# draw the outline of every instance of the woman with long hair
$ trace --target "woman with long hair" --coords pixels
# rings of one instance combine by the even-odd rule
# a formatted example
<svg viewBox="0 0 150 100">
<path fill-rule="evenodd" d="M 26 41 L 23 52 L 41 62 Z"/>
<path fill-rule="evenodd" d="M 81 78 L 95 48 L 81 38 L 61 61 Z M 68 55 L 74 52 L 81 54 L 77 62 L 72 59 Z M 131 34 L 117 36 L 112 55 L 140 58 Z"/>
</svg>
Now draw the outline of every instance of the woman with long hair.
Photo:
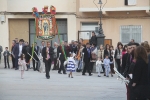
<svg viewBox="0 0 150 100">
<path fill-rule="evenodd" d="M 122 52 L 122 58 L 127 52 L 127 45 L 124 45 Z"/>
<path fill-rule="evenodd" d="M 138 99 L 139 100 L 146 100 L 147 96 L 149 95 L 148 88 L 148 58 L 147 53 L 144 47 L 143 46 L 139 46 L 135 49 L 134 54 L 135 64 L 133 71 L 133 76 L 132 76 L 129 84 L 130 90 L 130 100 L 134 100 Z"/>
<path fill-rule="evenodd" d="M 143 42 L 141 45 L 146 49 L 148 56 L 148 70 L 149 82 L 149 87 L 150 85 L 150 47 L 148 43 L 147 42 Z"/>
<path fill-rule="evenodd" d="M 77 68 L 77 72 L 80 72 L 82 69 L 82 53 L 83 47 L 81 43 L 79 43 L 77 47 L 77 53 L 75 57 L 76 61 Z"/>
<path fill-rule="evenodd" d="M 121 65 L 122 53 L 122 49 L 123 45 L 121 43 L 119 44 L 118 42 L 117 49 L 116 48 L 115 53 L 114 57 L 118 68 L 117 67 L 118 72 L 121 72 Z"/>
</svg>

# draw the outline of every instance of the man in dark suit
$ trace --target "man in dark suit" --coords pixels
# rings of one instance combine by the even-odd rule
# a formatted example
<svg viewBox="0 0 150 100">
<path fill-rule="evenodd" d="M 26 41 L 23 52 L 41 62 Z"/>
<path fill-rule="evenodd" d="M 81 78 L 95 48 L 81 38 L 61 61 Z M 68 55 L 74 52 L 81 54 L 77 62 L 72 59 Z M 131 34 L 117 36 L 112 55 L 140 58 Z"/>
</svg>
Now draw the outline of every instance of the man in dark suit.
<svg viewBox="0 0 150 100">
<path fill-rule="evenodd" d="M 32 59 L 33 65 L 33 70 L 36 71 L 36 70 L 39 71 L 39 64 L 38 66 L 39 62 L 38 64 L 39 60 L 38 55 L 40 54 L 40 50 L 39 45 L 38 47 L 36 42 L 35 41 L 34 45 L 33 58 L 35 59 Z M 32 48 L 30 52 L 32 52 L 33 48 L 33 45 Z M 35 65 L 36 63 L 36 67 L 35 69 Z M 36 61 L 35 62 L 35 60 L 36 60 Z"/>
<path fill-rule="evenodd" d="M 24 42 L 25 43 L 25 46 L 23 48 L 22 52 L 25 55 L 25 61 L 26 61 L 26 63 L 29 63 L 31 57 L 30 56 L 31 55 L 31 48 L 30 45 L 28 44 L 28 42 Z M 27 64 L 27 72 L 30 67 L 30 65 L 29 64 Z M 28 54 L 29 53 L 29 54 Z M 29 54 L 30 54 L 30 55 Z"/>
<path fill-rule="evenodd" d="M 50 77 L 49 73 L 51 68 L 51 63 L 53 60 L 54 49 L 51 47 L 50 42 L 47 42 L 47 46 L 43 48 L 42 52 L 43 60 L 44 64 L 45 62 L 46 74 L 46 78 L 49 79 Z"/>
<path fill-rule="evenodd" d="M 90 77 L 92 75 L 91 72 L 89 64 L 90 63 L 91 55 L 90 45 L 91 44 L 87 43 L 85 48 L 84 48 L 82 52 L 84 53 L 84 64 L 85 62 L 84 67 L 82 74 L 83 75 L 85 75 L 86 71 L 88 71 Z"/>
<path fill-rule="evenodd" d="M 63 74 L 66 74 L 66 71 L 64 67 L 64 62 L 66 59 L 65 60 L 65 55 L 66 53 L 67 54 L 67 50 L 66 49 L 64 45 L 64 41 L 62 41 L 61 47 L 60 45 L 57 49 L 57 59 L 59 59 L 61 63 L 58 73 L 61 74 L 62 74 L 61 71 L 62 70 L 63 70 Z M 63 47 L 64 49 L 64 51 L 63 53 Z M 65 53 L 64 55 L 64 52 L 65 52 Z M 66 58 L 67 56 L 66 54 Z M 60 56 L 60 57 L 59 58 L 59 56 Z"/>
<path fill-rule="evenodd" d="M 20 38 L 19 43 L 16 43 L 13 49 L 13 55 L 15 59 L 15 70 L 18 70 L 18 60 L 20 56 L 22 53 L 23 45 L 23 41 L 25 40 L 21 39 Z"/>
<path fill-rule="evenodd" d="M 97 47 L 97 38 L 94 31 L 92 32 L 92 36 L 90 40 L 90 45 L 95 44 Z"/>
</svg>

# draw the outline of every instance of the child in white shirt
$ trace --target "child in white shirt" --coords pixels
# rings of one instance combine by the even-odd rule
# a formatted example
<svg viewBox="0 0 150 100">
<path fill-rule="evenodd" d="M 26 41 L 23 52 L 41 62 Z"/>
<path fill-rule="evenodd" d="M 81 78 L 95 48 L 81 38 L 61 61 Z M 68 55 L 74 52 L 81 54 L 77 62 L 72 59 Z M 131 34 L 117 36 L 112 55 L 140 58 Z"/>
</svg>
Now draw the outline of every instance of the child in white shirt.
<svg viewBox="0 0 150 100">
<path fill-rule="evenodd" d="M 96 72 L 98 73 L 98 77 L 101 77 L 100 72 L 102 69 L 102 62 L 100 58 L 98 58 L 98 60 L 96 62 Z"/>
</svg>

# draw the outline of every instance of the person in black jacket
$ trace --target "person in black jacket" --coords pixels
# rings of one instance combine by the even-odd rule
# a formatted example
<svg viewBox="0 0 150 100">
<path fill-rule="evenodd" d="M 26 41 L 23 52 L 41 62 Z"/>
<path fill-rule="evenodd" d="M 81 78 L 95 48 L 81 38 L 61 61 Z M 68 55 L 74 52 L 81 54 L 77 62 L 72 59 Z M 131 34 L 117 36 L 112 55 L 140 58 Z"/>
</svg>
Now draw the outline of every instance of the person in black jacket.
<svg viewBox="0 0 150 100">
<path fill-rule="evenodd" d="M 77 52 L 77 46 L 75 45 L 75 41 L 72 40 L 72 43 L 70 45 L 71 52 L 76 54 Z"/>
<path fill-rule="evenodd" d="M 31 48 L 30 45 L 28 44 L 28 42 L 24 42 L 25 43 L 25 46 L 23 47 L 22 52 L 25 55 L 25 61 L 26 61 L 26 63 L 30 63 L 30 59 L 31 58 L 30 55 L 33 55 L 31 54 L 32 52 L 31 52 Z M 30 68 L 30 64 L 27 64 L 27 72 L 29 69 Z M 28 53 L 30 53 L 28 54 Z M 30 55 L 29 54 L 30 54 Z"/>
<path fill-rule="evenodd" d="M 61 72 L 61 70 L 63 70 L 63 74 L 66 74 L 66 69 L 65 70 L 64 63 L 66 59 L 65 59 L 65 55 L 67 57 L 66 53 L 67 54 L 67 51 L 64 45 L 64 41 L 62 41 L 61 46 L 58 47 L 57 49 L 57 59 L 60 60 L 61 63 L 60 67 L 58 71 L 59 74 L 62 74 Z M 64 52 L 63 52 L 64 49 Z M 65 54 L 64 53 L 65 53 Z"/>
<path fill-rule="evenodd" d="M 91 55 L 90 45 L 91 44 L 87 43 L 85 48 L 84 48 L 82 52 L 84 53 L 84 64 L 85 62 L 84 68 L 82 74 L 82 75 L 86 75 L 85 74 L 88 69 L 89 76 L 93 75 L 91 73 L 91 72 L 89 64 L 90 63 Z"/>
<path fill-rule="evenodd" d="M 54 49 L 51 47 L 50 42 L 47 42 L 47 46 L 42 49 L 42 53 L 44 64 L 45 62 L 46 74 L 46 78 L 49 79 L 50 77 L 49 73 L 51 68 L 51 63 L 53 60 Z"/>
<path fill-rule="evenodd" d="M 131 62 L 131 59 L 129 59 L 133 56 L 131 55 L 132 49 L 132 45 L 130 42 L 127 46 L 127 53 L 123 55 L 122 60 L 122 71 L 120 72 L 123 72 L 124 77 L 128 79 L 129 79 L 129 76 L 126 74 L 128 73 Z M 130 89 L 129 89 L 128 85 L 126 85 L 127 93 L 127 100 L 131 100 L 129 98 L 130 93 Z"/>
<path fill-rule="evenodd" d="M 97 38 L 94 31 L 92 32 L 92 36 L 90 40 L 90 45 L 95 44 L 97 47 Z"/>
<path fill-rule="evenodd" d="M 148 96 L 150 96 L 150 94 L 148 90 L 148 58 L 146 50 L 143 48 L 145 47 L 139 46 L 135 49 L 134 55 L 135 61 L 136 61 L 135 66 L 133 70 L 133 76 L 131 80 L 130 81 L 129 86 L 131 91 L 130 94 L 130 100 L 147 100 Z"/>
<path fill-rule="evenodd" d="M 33 70 L 36 71 L 36 70 L 39 71 L 39 64 L 38 66 L 39 62 L 38 64 L 39 59 L 37 55 L 39 55 L 40 51 L 39 45 L 38 47 L 36 41 L 34 44 L 34 49 L 33 47 L 33 45 L 31 51 L 30 50 L 31 54 L 33 49 L 35 50 L 33 52 L 33 58 L 35 59 L 32 59 L 33 65 Z M 35 64 L 36 62 L 36 67 L 35 69 Z M 35 60 L 36 60 L 37 61 L 35 61 Z"/>
<path fill-rule="evenodd" d="M 119 43 L 117 46 L 117 50 L 116 48 L 114 57 L 118 68 L 117 69 L 120 74 L 121 72 L 121 67 L 122 63 L 121 65 L 122 54 L 122 50 L 123 46 L 122 43 Z"/>
</svg>

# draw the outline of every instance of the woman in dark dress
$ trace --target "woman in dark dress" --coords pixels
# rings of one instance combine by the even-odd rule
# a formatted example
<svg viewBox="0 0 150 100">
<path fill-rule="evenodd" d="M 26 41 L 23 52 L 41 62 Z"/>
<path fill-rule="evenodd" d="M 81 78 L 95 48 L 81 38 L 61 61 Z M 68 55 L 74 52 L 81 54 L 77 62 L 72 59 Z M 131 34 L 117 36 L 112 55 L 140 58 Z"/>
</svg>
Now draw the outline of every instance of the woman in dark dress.
<svg viewBox="0 0 150 100">
<path fill-rule="evenodd" d="M 144 47 L 140 46 L 136 48 L 134 53 L 134 57 L 135 61 L 136 61 L 135 66 L 133 70 L 133 76 L 130 81 L 129 85 L 130 89 L 130 100 L 147 100 L 148 96 L 150 96 L 150 94 L 148 90 L 148 58 L 147 53 Z"/>
</svg>

